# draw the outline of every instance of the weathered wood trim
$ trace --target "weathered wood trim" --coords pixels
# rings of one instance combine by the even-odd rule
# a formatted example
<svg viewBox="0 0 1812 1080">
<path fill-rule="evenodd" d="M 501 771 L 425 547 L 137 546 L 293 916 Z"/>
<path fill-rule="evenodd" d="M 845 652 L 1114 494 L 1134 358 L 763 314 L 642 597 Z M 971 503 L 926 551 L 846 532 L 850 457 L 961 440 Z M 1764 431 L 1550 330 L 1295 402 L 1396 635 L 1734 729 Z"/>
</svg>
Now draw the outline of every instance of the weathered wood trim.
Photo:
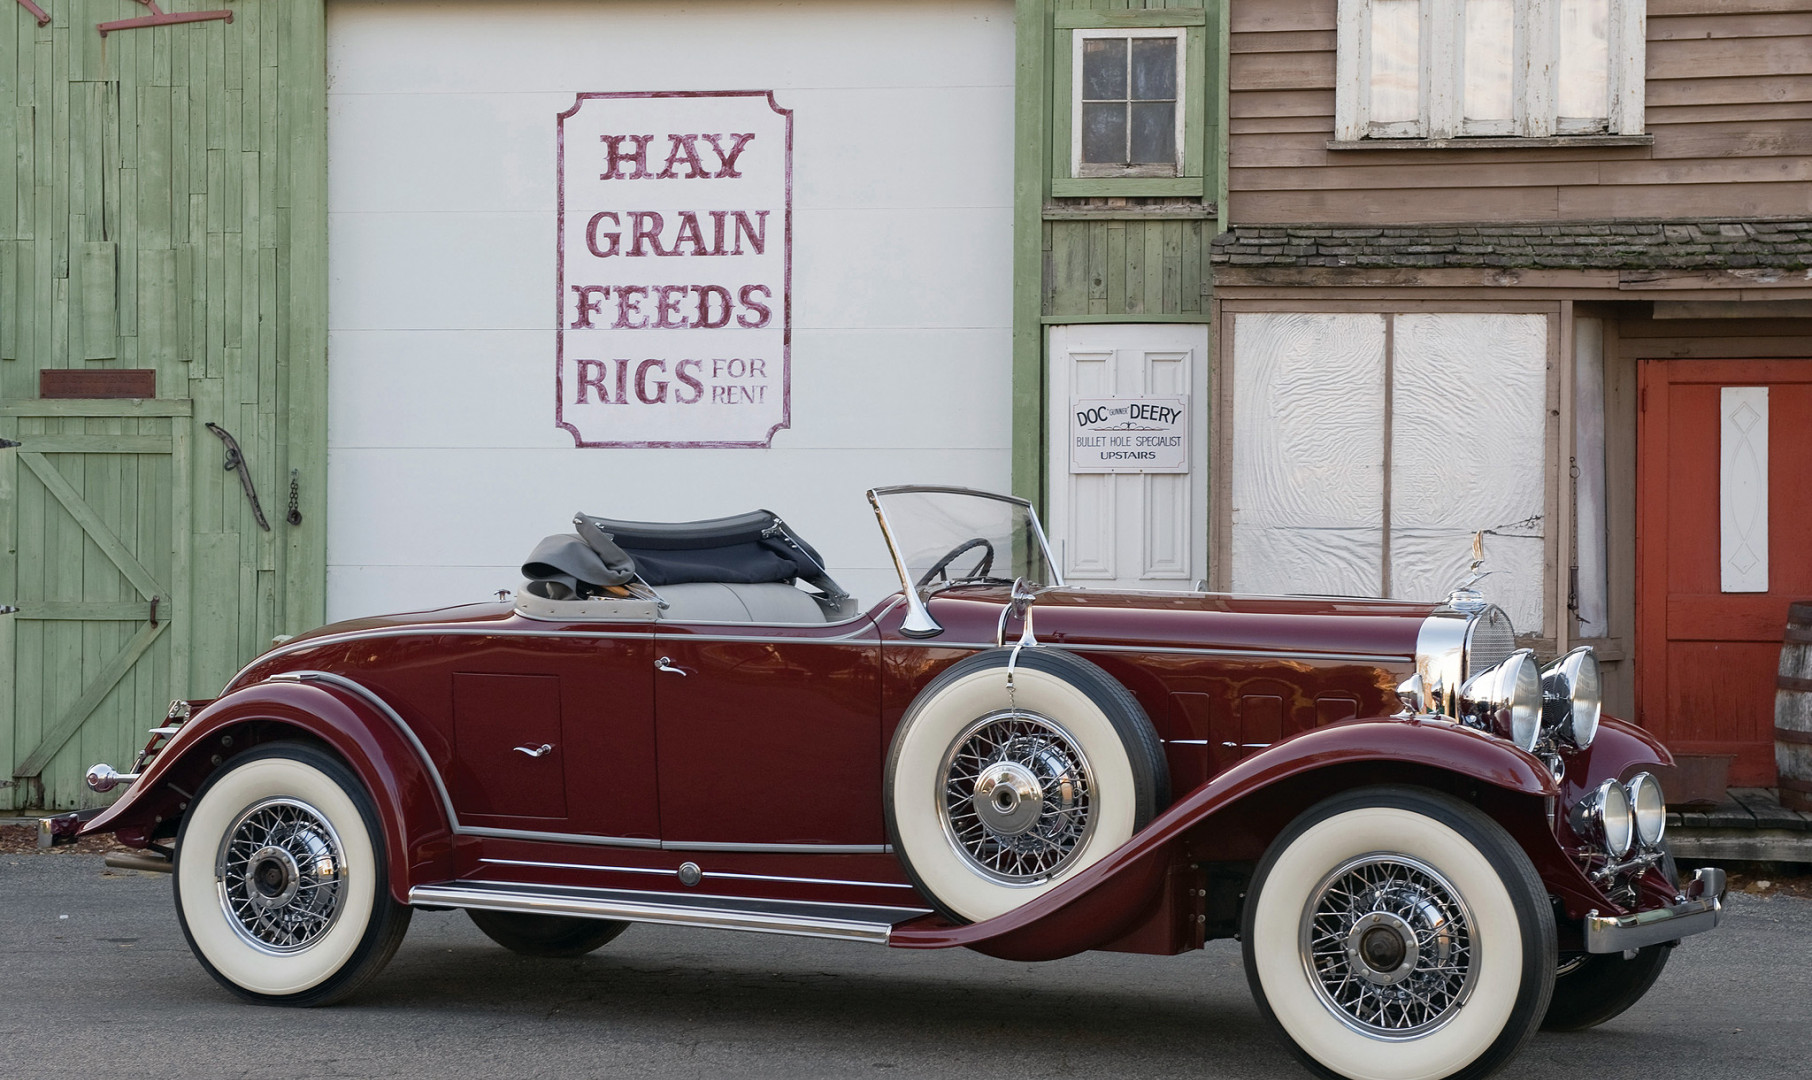
<svg viewBox="0 0 1812 1080">
<path fill-rule="evenodd" d="M 38 399 L 0 405 L 0 416 L 17 417 L 132 417 L 191 416 L 193 403 L 186 399 L 141 399 L 137 400 L 81 399 Z"/>
<path fill-rule="evenodd" d="M 1646 124 L 1645 109 L 1647 30 L 1647 3 L 1626 1 L 1611 3 L 1607 47 L 1611 78 L 1609 93 L 1609 131 L 1630 136 L 1642 132 Z"/>
<path fill-rule="evenodd" d="M 1194 324 L 1198 323 L 1205 324 L 1211 322 L 1211 318 L 1207 313 L 1193 312 L 1159 313 L 1052 314 L 1040 316 L 1041 322 L 1046 325 L 1061 325 L 1095 323 L 1116 324 L 1133 323 Z"/>
<path fill-rule="evenodd" d="M 1449 150 L 1558 148 L 1579 149 L 1652 146 L 1655 140 L 1653 134 L 1632 134 L 1628 135 L 1582 135 L 1531 137 L 1511 136 L 1504 137 L 1490 136 L 1451 138 L 1409 139 L 1361 139 L 1355 141 L 1328 138 L 1324 148 L 1335 151 L 1422 150 Z"/>
<path fill-rule="evenodd" d="M 37 454 L 71 453 L 94 454 L 169 454 L 173 443 L 168 435 L 127 435 L 57 434 L 35 436 L 22 440 L 25 450 Z"/>
<path fill-rule="evenodd" d="M 1369 71 L 1369 41 L 1365 31 L 1370 15 L 1370 0 L 1339 0 L 1337 11 L 1337 41 L 1345 45 L 1337 48 L 1334 115 L 1336 138 L 1345 141 L 1359 141 L 1367 135 L 1364 118 L 1369 111 L 1368 79 L 1363 74 Z"/>
<path fill-rule="evenodd" d="M 12 618 L 24 621 L 113 621 L 144 622 L 149 618 L 150 606 L 148 601 L 127 601 L 123 602 L 34 602 L 20 609 Z M 165 603 L 160 599 L 158 616 L 161 622 L 174 610 L 174 606 Z"/>
<path fill-rule="evenodd" d="M 325 0 L 288 0 L 277 9 L 288 17 L 279 29 L 282 77 L 272 89 L 281 96 L 285 117 L 283 151 L 289 163 L 288 176 L 287 351 L 280 344 L 275 369 L 278 416 L 283 418 L 275 433 L 285 450 L 277 456 L 275 475 L 287 478 L 290 467 L 299 470 L 302 525 L 284 527 L 276 625 L 287 634 L 315 627 L 325 620 L 328 414 L 327 321 L 328 317 L 326 31 Z M 241 642 L 241 650 L 255 650 L 263 643 Z"/>
<path fill-rule="evenodd" d="M 1015 0 L 1015 59 L 1016 63 L 1013 300 L 1011 484 L 1015 495 L 1046 506 L 1044 468 L 1045 330 L 1041 321 L 1044 284 L 1042 211 L 1048 197 L 1052 92 L 1050 48 L 1054 39 L 1049 0 Z"/>
<path fill-rule="evenodd" d="M 1205 26 L 1207 21 L 1205 8 L 1172 7 L 1166 8 L 1121 10 L 1107 9 L 1078 9 L 1058 10 L 1053 13 L 1053 26 L 1058 29 L 1160 28 Z"/>
<path fill-rule="evenodd" d="M 1214 203 L 1204 203 L 1196 205 L 1157 205 L 1103 206 L 1048 204 L 1042 209 L 1042 219 L 1046 221 L 1107 220 L 1135 221 L 1150 220 L 1205 220 L 1217 218 L 1218 210 Z"/>
</svg>

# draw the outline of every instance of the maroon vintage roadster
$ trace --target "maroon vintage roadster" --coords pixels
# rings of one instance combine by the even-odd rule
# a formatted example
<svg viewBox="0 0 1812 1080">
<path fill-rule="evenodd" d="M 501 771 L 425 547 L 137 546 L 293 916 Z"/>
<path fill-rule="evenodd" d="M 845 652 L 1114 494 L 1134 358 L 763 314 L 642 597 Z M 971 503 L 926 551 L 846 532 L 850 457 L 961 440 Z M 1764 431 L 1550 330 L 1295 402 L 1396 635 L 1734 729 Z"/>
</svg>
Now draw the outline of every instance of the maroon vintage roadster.
<svg viewBox="0 0 1812 1080">
<path fill-rule="evenodd" d="M 1063 585 L 1029 503 L 959 488 L 893 487 L 869 492 L 903 588 L 865 612 L 835 584 L 810 546 L 767 511 L 704 522 L 653 525 L 585 517 L 535 550 L 516 601 L 341 623 L 285 642 L 255 660 L 212 701 L 178 701 L 128 774 L 96 765 L 90 786 L 127 789 L 107 810 L 43 820 L 41 841 L 103 831 L 144 852 L 115 862 L 173 872 L 177 917 L 199 961 L 223 986 L 256 1003 L 318 1005 L 346 997 L 386 964 L 416 908 L 463 908 L 487 935 L 522 954 L 577 957 L 640 921 L 831 938 L 917 949 L 963 946 L 1008 959 L 1045 960 L 1094 949 L 1167 955 L 1236 936 L 1259 1008 L 1314 1073 L 1370 1080 L 1481 1076 L 1504 1064 L 1538 1027 L 1578 1029 L 1615 1017 L 1650 989 L 1679 939 L 1717 926 L 1724 876 L 1708 868 L 1681 882 L 1663 844 L 1662 747 L 1640 729 L 1600 715 L 1596 660 L 1583 648 L 1540 668 L 1501 612 L 1464 585 L 1442 605 L 1354 599 L 1099 591 Z"/>
</svg>

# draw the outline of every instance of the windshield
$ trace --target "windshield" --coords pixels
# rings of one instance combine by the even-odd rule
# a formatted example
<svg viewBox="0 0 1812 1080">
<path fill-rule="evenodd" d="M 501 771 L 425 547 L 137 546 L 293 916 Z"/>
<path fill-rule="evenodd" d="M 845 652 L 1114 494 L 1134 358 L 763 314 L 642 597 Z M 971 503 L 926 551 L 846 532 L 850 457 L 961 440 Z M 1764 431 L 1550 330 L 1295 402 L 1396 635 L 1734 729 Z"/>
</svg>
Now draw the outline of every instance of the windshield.
<svg viewBox="0 0 1812 1080">
<path fill-rule="evenodd" d="M 1039 585 L 1061 585 L 1061 579 L 1052 566 L 1045 537 L 1032 506 L 1023 500 L 959 488 L 885 487 L 868 492 L 906 586 L 934 590 L 957 583 L 1011 583 L 1020 577 Z"/>
</svg>

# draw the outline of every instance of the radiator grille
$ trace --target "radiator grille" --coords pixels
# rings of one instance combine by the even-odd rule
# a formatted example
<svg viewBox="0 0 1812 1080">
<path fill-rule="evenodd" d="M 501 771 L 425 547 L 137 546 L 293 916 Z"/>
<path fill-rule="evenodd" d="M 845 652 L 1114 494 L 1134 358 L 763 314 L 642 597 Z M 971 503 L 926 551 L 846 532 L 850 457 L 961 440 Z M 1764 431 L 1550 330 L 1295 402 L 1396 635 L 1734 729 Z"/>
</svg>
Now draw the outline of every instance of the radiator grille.
<svg viewBox="0 0 1812 1080">
<path fill-rule="evenodd" d="M 1515 650 L 1515 634 L 1510 620 L 1502 610 L 1495 606 L 1488 606 L 1473 621 L 1467 634 L 1465 677 L 1469 678 L 1507 659 Z"/>
</svg>

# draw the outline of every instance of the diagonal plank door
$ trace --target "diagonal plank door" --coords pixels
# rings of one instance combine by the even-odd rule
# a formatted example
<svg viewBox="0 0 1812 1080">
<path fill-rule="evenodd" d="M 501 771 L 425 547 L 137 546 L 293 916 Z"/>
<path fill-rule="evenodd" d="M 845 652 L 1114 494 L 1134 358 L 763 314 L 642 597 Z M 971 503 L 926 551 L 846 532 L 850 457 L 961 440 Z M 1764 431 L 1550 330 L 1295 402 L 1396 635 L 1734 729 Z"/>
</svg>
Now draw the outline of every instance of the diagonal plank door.
<svg viewBox="0 0 1812 1080">
<path fill-rule="evenodd" d="M 5 406 L 5 419 L 20 447 L 0 452 L 0 491 L 0 530 L 11 543 L 0 581 L 19 610 L 0 632 L 0 666 L 12 675 L 0 696 L 0 747 L 13 762 L 9 801 L 16 805 L 71 806 L 96 801 L 81 784 L 81 774 L 93 761 L 128 762 L 169 699 L 185 690 L 176 674 L 187 669 L 178 598 L 187 596 L 187 401 L 44 401 Z"/>
</svg>

